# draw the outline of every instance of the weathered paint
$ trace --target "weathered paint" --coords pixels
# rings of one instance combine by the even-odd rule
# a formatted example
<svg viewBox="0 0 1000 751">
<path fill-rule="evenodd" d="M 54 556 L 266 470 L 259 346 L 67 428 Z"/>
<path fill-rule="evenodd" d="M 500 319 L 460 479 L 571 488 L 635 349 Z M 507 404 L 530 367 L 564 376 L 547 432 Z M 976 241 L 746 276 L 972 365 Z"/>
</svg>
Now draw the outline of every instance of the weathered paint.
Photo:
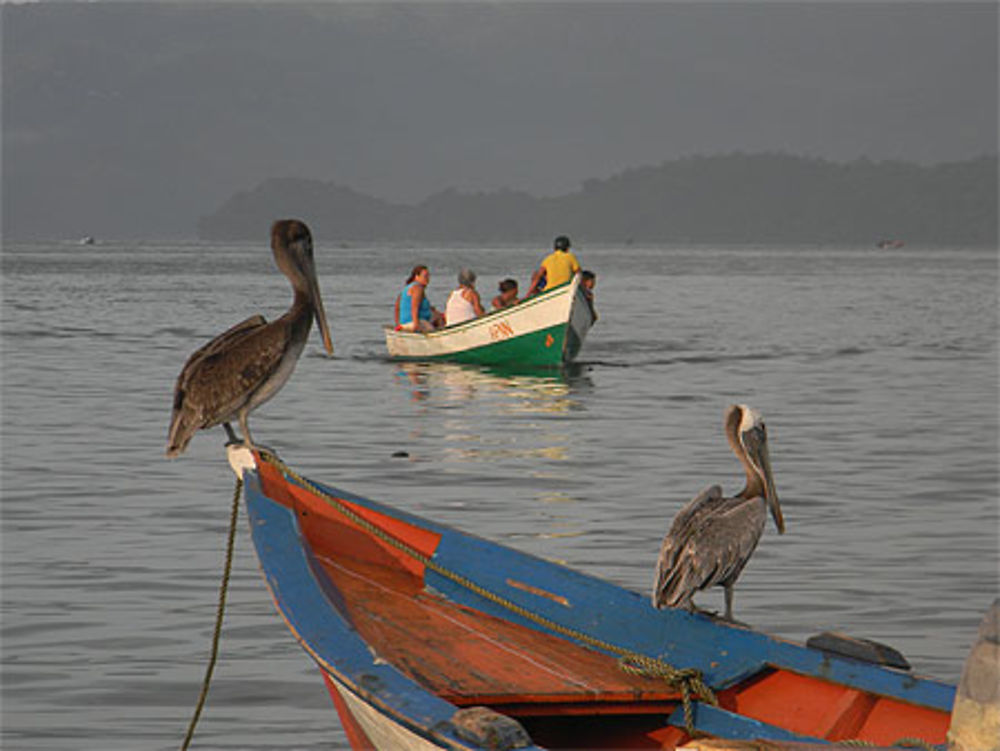
<svg viewBox="0 0 1000 751">
<path fill-rule="evenodd" d="M 650 679 L 623 675 L 603 649 L 581 644 L 544 624 L 519 615 L 426 566 L 403 563 L 399 549 L 345 520 L 324 500 L 265 466 L 246 475 L 246 498 L 259 559 L 281 614 L 323 671 L 366 709 L 368 724 L 362 723 L 358 709 L 350 709 L 364 743 L 379 744 L 371 734 L 384 722 L 430 743 L 473 748 L 456 737 L 449 720 L 457 707 L 484 704 L 524 721 L 533 738 L 557 738 L 571 726 L 549 727 L 557 717 L 578 717 L 591 724 L 607 717 L 607 737 L 628 746 L 630 735 L 671 748 L 687 739 L 675 691 Z M 696 728 L 715 736 L 793 741 L 856 738 L 883 744 L 914 733 L 933 743 L 942 743 L 955 690 L 945 684 L 817 651 L 685 611 L 652 609 L 645 597 L 600 580 L 333 488 L 320 488 L 445 568 L 456 571 L 516 606 L 624 649 L 662 658 L 676 666 L 699 668 L 718 694 L 720 706 L 695 705 Z M 338 707 L 354 707 L 340 691 Z"/>
<path fill-rule="evenodd" d="M 387 327 L 385 333 L 388 352 L 393 359 L 426 361 L 445 360 L 452 362 L 486 365 L 514 365 L 531 368 L 560 366 L 571 362 L 579 352 L 585 337 L 595 320 L 593 311 L 580 288 L 578 275 L 571 282 L 538 295 L 509 308 L 491 312 L 481 317 L 425 334 L 399 331 Z"/>
</svg>

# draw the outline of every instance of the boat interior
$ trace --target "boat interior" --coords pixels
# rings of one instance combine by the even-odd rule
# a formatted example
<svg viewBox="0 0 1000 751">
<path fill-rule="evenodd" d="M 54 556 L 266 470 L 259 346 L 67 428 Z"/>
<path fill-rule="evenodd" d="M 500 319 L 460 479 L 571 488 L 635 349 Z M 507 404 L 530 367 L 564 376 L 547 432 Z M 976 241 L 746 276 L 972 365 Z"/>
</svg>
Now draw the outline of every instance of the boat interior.
<svg viewBox="0 0 1000 751">
<path fill-rule="evenodd" d="M 290 496 L 283 483 L 270 483 L 268 494 L 295 509 L 301 533 L 312 550 L 317 579 L 324 583 L 328 599 L 378 656 L 433 693 L 458 707 L 485 706 L 520 721 L 535 743 L 543 747 L 585 749 L 672 748 L 690 738 L 683 729 L 668 724 L 666 719 L 682 705 L 679 693 L 661 679 L 624 673 L 617 657 L 545 631 L 488 614 L 446 598 L 425 585 L 423 564 L 338 515 L 326 513 L 315 497 L 305 491 Z M 900 717 L 906 716 L 907 736 L 917 736 L 934 743 L 943 742 L 948 723 L 947 714 L 777 667 L 771 666 L 716 693 L 720 708 L 805 736 L 833 741 L 855 739 L 885 745 L 901 738 Z M 354 507 L 392 536 L 405 537 L 408 544 L 427 555 L 433 553 L 440 535 L 368 509 Z M 531 584 L 507 581 L 515 586 Z"/>
</svg>

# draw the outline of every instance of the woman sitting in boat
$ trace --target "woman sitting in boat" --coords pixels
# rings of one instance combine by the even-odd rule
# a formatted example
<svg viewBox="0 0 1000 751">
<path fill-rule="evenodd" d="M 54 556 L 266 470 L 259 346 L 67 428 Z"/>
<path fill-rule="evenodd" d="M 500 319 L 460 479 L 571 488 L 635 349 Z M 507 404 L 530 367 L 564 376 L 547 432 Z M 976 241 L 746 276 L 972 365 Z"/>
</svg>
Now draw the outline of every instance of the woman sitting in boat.
<svg viewBox="0 0 1000 751">
<path fill-rule="evenodd" d="M 496 310 L 510 307 L 518 303 L 518 284 L 515 279 L 509 278 L 501 281 L 498 286 L 499 294 L 492 299 L 492 307 Z"/>
<path fill-rule="evenodd" d="M 484 314 L 484 311 L 479 294 L 475 288 L 476 274 L 471 270 L 464 268 L 458 274 L 458 287 L 452 291 L 447 302 L 445 314 L 446 325 L 454 325 L 474 318 Z"/>
<path fill-rule="evenodd" d="M 413 331 L 426 333 L 443 325 L 444 318 L 442 314 L 431 306 L 426 296 L 426 288 L 430 280 L 430 271 L 425 265 L 418 265 L 413 268 L 404 288 L 397 297 L 395 305 L 395 322 L 397 330 Z"/>
</svg>

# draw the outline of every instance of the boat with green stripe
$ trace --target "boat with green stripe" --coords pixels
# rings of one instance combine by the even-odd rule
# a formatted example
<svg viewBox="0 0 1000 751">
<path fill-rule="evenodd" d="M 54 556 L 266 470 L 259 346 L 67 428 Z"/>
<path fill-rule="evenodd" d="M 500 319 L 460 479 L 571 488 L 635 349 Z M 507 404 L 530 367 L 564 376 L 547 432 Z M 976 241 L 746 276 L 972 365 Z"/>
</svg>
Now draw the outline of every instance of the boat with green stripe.
<svg viewBox="0 0 1000 751">
<path fill-rule="evenodd" d="M 491 312 L 483 316 L 424 334 L 384 327 L 389 358 L 400 360 L 443 361 L 485 365 L 515 365 L 521 367 L 559 367 L 574 360 L 598 315 L 580 285 L 581 277 L 578 273 L 571 281 L 527 299 L 511 307 Z"/>
</svg>

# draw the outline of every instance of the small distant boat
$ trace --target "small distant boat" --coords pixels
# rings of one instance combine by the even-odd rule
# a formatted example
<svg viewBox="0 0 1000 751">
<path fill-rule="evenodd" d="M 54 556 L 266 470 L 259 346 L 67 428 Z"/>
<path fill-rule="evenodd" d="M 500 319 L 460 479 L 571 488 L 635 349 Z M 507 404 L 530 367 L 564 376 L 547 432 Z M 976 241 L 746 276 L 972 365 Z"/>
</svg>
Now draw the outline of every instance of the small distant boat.
<svg viewBox="0 0 1000 751">
<path fill-rule="evenodd" d="M 77 242 L 81 245 L 95 245 L 95 238 L 92 236 L 84 236 Z"/>
<path fill-rule="evenodd" d="M 230 447 L 230 462 L 242 478 L 255 550 L 275 604 L 292 633 L 317 664 L 354 750 L 653 748 L 673 749 L 699 735 L 728 739 L 764 739 L 801 750 L 829 741 L 849 740 L 887 746 L 905 737 L 944 744 L 956 688 L 875 661 L 852 647 L 874 643 L 826 635 L 806 647 L 686 610 L 654 610 L 648 596 L 347 492 L 307 480 L 272 455 Z"/>
<path fill-rule="evenodd" d="M 879 249 L 895 249 L 902 248 L 906 244 L 902 241 L 893 239 L 884 239 L 879 241 L 876 245 Z"/>
<path fill-rule="evenodd" d="M 390 326 L 384 327 L 388 354 L 392 359 L 430 361 L 437 360 L 486 365 L 506 365 L 532 368 L 541 367 L 557 367 L 571 362 L 578 354 L 585 338 L 597 317 L 593 307 L 580 285 L 580 274 L 569 282 L 534 296 L 511 307 L 491 312 L 474 319 L 425 334 L 397 330 Z"/>
</svg>

